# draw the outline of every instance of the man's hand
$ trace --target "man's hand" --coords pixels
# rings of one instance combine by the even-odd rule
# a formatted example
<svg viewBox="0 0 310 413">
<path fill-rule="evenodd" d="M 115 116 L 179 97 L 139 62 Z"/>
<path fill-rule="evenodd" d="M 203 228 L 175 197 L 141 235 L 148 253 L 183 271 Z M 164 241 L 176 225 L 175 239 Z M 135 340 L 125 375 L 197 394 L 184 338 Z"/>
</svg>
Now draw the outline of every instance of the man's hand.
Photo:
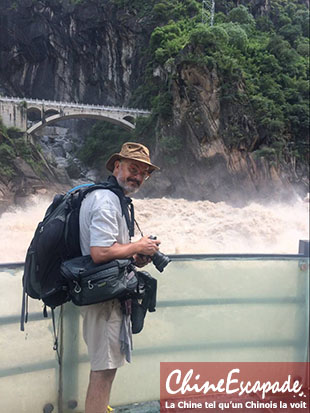
<svg viewBox="0 0 310 413">
<path fill-rule="evenodd" d="M 90 253 L 93 260 L 96 264 L 107 262 L 116 259 L 121 259 L 133 257 L 134 255 L 139 254 L 147 256 L 153 256 L 159 249 L 160 240 L 152 240 L 145 236 L 138 241 L 132 243 L 124 244 L 115 243 L 109 247 L 94 246 L 90 247 Z"/>
<path fill-rule="evenodd" d="M 135 243 L 138 249 L 138 253 L 144 255 L 148 256 L 152 256 L 158 251 L 159 251 L 160 240 L 155 240 L 151 239 L 147 236 L 145 236 Z"/>
<path fill-rule="evenodd" d="M 138 267 L 140 268 L 150 263 L 151 262 L 151 258 L 148 256 L 143 255 L 139 254 L 136 254 L 133 256 L 134 260 L 134 264 Z"/>
</svg>

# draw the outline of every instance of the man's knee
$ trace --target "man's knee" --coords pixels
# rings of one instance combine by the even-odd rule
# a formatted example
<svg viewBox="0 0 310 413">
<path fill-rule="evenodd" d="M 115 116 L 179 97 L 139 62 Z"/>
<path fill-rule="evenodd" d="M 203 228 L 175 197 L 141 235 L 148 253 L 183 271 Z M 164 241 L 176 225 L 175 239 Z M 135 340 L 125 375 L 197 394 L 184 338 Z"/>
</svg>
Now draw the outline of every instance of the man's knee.
<svg viewBox="0 0 310 413">
<path fill-rule="evenodd" d="M 113 381 L 115 377 L 116 371 L 118 369 L 106 369 L 108 370 L 91 371 L 90 376 L 90 381 L 92 381 L 104 384 L 111 384 Z"/>
</svg>

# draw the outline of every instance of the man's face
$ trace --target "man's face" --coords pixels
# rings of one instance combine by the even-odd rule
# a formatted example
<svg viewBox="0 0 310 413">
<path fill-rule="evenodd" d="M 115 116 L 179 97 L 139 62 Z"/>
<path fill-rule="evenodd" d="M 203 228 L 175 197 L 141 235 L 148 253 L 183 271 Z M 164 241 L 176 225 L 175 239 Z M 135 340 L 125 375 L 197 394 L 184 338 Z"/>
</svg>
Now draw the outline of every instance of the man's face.
<svg viewBox="0 0 310 413">
<path fill-rule="evenodd" d="M 114 167 L 113 174 L 116 178 L 119 184 L 123 189 L 126 195 L 136 193 L 139 189 L 143 183 L 149 176 L 149 169 L 147 165 L 141 162 L 136 161 L 132 160 L 123 159 L 115 162 Z"/>
</svg>

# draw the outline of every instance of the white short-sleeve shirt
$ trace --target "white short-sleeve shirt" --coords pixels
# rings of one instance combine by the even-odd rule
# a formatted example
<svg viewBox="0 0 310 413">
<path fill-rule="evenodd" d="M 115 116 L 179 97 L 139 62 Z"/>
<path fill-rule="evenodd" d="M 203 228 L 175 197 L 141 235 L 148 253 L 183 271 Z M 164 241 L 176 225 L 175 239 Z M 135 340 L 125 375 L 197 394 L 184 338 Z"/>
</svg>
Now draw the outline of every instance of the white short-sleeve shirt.
<svg viewBox="0 0 310 413">
<path fill-rule="evenodd" d="M 109 190 L 99 189 L 88 194 L 82 203 L 79 216 L 80 228 L 80 242 L 82 254 L 86 255 L 90 254 L 90 247 L 94 246 L 111 247 L 115 242 L 123 244 L 129 243 L 130 239 L 125 217 L 122 213 L 121 205 L 118 196 Z"/>
</svg>

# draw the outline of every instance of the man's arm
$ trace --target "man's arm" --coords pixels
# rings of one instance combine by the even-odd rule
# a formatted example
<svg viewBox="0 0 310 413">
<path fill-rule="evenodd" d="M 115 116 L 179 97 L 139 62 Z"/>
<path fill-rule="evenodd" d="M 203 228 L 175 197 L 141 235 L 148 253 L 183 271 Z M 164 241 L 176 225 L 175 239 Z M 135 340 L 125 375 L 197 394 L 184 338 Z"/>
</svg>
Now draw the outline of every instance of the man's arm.
<svg viewBox="0 0 310 413">
<path fill-rule="evenodd" d="M 153 256 L 159 249 L 160 240 L 152 240 L 145 236 L 138 241 L 131 243 L 124 244 L 120 244 L 116 242 L 110 247 L 106 247 L 96 246 L 90 247 L 90 253 L 94 263 L 98 264 L 110 261 L 116 259 L 124 259 L 132 257 L 136 254 L 140 254 L 148 256 Z"/>
</svg>

